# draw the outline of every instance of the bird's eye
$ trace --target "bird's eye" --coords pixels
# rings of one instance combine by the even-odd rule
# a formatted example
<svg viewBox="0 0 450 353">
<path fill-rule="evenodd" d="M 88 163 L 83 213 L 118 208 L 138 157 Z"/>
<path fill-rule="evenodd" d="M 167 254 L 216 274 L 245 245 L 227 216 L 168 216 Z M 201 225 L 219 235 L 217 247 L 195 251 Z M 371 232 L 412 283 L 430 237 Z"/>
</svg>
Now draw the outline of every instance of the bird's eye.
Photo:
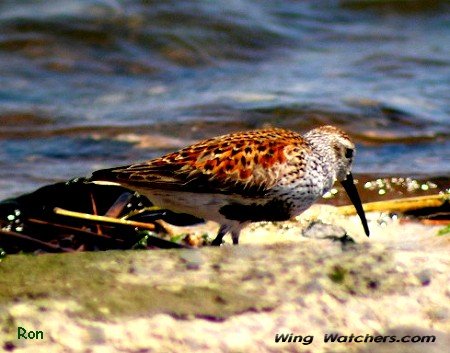
<svg viewBox="0 0 450 353">
<path fill-rule="evenodd" d="M 354 158 L 353 157 L 354 150 L 350 148 L 347 148 L 345 152 L 345 157 L 348 159 Z"/>
</svg>

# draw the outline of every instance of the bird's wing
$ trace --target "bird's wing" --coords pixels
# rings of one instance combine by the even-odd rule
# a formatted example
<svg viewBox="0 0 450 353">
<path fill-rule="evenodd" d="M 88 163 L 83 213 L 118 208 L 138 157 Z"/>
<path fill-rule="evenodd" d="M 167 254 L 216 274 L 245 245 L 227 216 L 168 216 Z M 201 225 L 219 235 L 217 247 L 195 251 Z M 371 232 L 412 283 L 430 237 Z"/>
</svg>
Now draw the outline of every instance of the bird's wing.
<svg viewBox="0 0 450 353">
<path fill-rule="evenodd" d="M 200 142 L 173 153 L 143 163 L 93 172 L 92 180 L 116 182 L 131 189 L 135 188 L 175 190 L 193 192 L 234 193 L 240 193 L 252 195 L 263 194 L 277 183 L 285 167 L 295 159 L 297 164 L 299 159 L 309 147 L 298 133 L 280 129 L 264 129 L 221 136 Z"/>
</svg>

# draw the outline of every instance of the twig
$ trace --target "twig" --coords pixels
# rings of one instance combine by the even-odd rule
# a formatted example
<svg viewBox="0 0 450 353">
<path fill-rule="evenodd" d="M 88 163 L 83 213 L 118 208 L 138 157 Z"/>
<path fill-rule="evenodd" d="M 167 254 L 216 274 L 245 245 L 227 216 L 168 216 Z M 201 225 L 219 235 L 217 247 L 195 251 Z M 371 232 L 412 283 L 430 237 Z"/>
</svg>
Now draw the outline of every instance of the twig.
<svg viewBox="0 0 450 353">
<path fill-rule="evenodd" d="M 57 207 L 54 208 L 54 213 L 60 215 L 75 218 L 82 219 L 94 222 L 98 222 L 110 224 L 117 224 L 129 226 L 137 227 L 150 230 L 154 230 L 155 228 L 154 224 L 147 223 L 128 220 L 120 219 L 104 216 L 94 215 L 73 211 L 67 210 Z"/>
<path fill-rule="evenodd" d="M 43 225 L 47 225 L 53 227 L 58 228 L 69 231 L 81 236 L 86 240 L 93 240 L 91 241 L 102 243 L 102 245 L 117 249 L 117 248 L 124 249 L 130 248 L 134 244 L 135 244 L 139 241 L 135 239 L 130 242 L 123 239 L 117 239 L 105 234 L 102 235 L 92 232 L 65 225 L 57 224 L 37 219 L 26 219 L 31 223 Z M 177 248 L 190 248 L 190 246 L 180 244 L 157 237 L 150 235 L 146 235 L 148 246 L 153 246 L 164 249 Z"/>
<path fill-rule="evenodd" d="M 40 225 L 57 228 L 74 233 L 86 240 L 90 241 L 94 243 L 103 244 L 104 246 L 124 248 L 128 247 L 128 246 L 123 239 L 117 239 L 105 234 L 99 234 L 85 230 L 74 227 L 69 226 L 55 223 L 51 223 L 43 220 L 30 218 L 26 220 L 29 222 Z"/>
<path fill-rule="evenodd" d="M 125 192 L 118 197 L 114 203 L 107 211 L 105 214 L 105 216 L 114 218 L 118 218 L 120 214 L 124 209 L 129 201 L 132 199 L 133 196 L 134 195 L 128 192 Z"/>
<path fill-rule="evenodd" d="M 450 199 L 450 195 L 444 195 L 441 194 L 437 195 L 433 195 L 398 199 L 374 202 L 367 203 L 363 204 L 363 208 L 365 212 L 384 211 L 403 212 L 411 210 L 423 208 L 428 207 L 439 207 L 443 204 Z M 354 207 L 350 205 L 348 206 L 342 206 L 338 207 L 338 213 L 345 215 L 353 215 L 357 213 Z"/>
<path fill-rule="evenodd" d="M 96 205 L 95 200 L 93 196 L 92 192 L 89 193 L 92 206 L 92 211 L 94 215 L 96 215 L 98 214 Z M 97 232 L 98 234 L 102 234 L 101 226 L 97 224 L 96 226 Z"/>
<path fill-rule="evenodd" d="M 14 239 L 31 243 L 37 244 L 44 250 L 50 251 L 53 252 L 74 252 L 75 250 L 68 248 L 63 247 L 42 241 L 26 235 L 19 233 L 10 231 L 0 230 L 0 237 L 6 237 Z"/>
</svg>

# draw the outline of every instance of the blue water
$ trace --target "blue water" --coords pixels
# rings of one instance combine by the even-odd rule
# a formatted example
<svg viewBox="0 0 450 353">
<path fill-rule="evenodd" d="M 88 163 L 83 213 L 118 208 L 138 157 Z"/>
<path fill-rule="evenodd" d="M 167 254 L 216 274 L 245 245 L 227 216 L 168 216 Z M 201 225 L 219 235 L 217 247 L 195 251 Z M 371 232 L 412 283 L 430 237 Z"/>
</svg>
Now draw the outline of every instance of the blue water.
<svg viewBox="0 0 450 353">
<path fill-rule="evenodd" d="M 355 169 L 356 173 L 450 176 L 450 3 L 446 1 L 260 1 L 253 0 L 187 1 L 116 1 L 110 0 L 60 1 L 8 1 L 0 2 L 0 199 L 20 194 L 49 183 L 87 174 L 94 169 L 133 162 L 156 156 L 202 138 L 233 131 L 270 125 L 305 131 L 320 124 L 335 124 L 348 131 L 358 144 Z"/>
</svg>

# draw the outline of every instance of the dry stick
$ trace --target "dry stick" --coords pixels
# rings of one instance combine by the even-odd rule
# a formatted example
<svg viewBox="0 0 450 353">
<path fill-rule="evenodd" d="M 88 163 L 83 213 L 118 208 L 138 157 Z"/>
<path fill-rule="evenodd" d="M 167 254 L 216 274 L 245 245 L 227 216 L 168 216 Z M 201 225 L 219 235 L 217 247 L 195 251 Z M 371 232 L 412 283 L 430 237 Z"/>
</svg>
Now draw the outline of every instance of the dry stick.
<svg viewBox="0 0 450 353">
<path fill-rule="evenodd" d="M 156 227 L 152 224 L 146 223 L 127 220 L 114 218 L 103 216 L 92 215 L 73 211 L 71 211 L 56 207 L 54 210 L 55 214 L 87 220 L 95 222 L 102 222 L 110 224 L 117 224 L 136 227 L 144 228 L 152 230 Z M 170 241 L 165 240 L 155 236 L 147 236 L 147 240 L 150 246 L 155 246 L 159 248 L 192 248 L 189 246 L 180 244 Z"/>
<path fill-rule="evenodd" d="M 93 215 L 74 211 L 66 210 L 58 207 L 54 207 L 54 213 L 56 214 L 74 218 L 84 219 L 86 220 L 110 224 L 117 224 L 136 227 L 142 228 L 150 230 L 154 230 L 156 228 L 153 224 L 128 220 L 120 219 L 105 216 Z"/>
<path fill-rule="evenodd" d="M 31 218 L 26 220 L 32 223 L 43 225 L 50 226 L 64 230 L 70 231 L 82 236 L 87 240 L 92 240 L 96 242 L 102 243 L 104 245 L 114 246 L 114 248 L 130 248 L 130 242 L 127 242 L 123 239 L 117 239 L 105 234 L 101 235 L 96 233 L 65 225 L 57 224 L 37 219 L 31 219 Z M 189 246 L 162 239 L 158 237 L 152 236 L 147 236 L 147 240 L 150 246 L 155 246 L 159 248 L 167 249 L 172 248 L 190 248 Z M 131 244 L 136 244 L 138 241 L 132 241 Z"/>
<path fill-rule="evenodd" d="M 444 220 L 436 219 L 422 219 L 420 220 L 422 224 L 427 225 L 443 226 L 450 225 L 450 220 L 448 220 L 442 219 Z"/>
<path fill-rule="evenodd" d="M 85 230 L 74 227 L 69 226 L 55 223 L 51 223 L 43 220 L 30 218 L 26 220 L 31 223 L 57 228 L 67 231 L 73 232 L 84 238 L 85 240 L 89 240 L 95 242 L 97 242 L 108 245 L 123 246 L 125 240 L 114 238 L 108 235 L 103 234 L 99 234 Z"/>
<path fill-rule="evenodd" d="M 118 218 L 120 214 L 124 209 L 133 196 L 134 195 L 128 192 L 125 192 L 118 197 L 114 203 L 107 211 L 105 214 L 105 216 L 114 218 Z"/>
<path fill-rule="evenodd" d="M 366 203 L 363 204 L 363 208 L 365 212 L 384 211 L 388 211 L 403 212 L 416 209 L 428 207 L 437 207 L 441 206 L 444 202 L 450 199 L 450 195 L 445 195 L 440 194 L 434 195 L 398 199 Z M 353 205 L 343 206 L 338 207 L 338 212 L 343 215 L 353 215 L 357 213 Z"/>
<path fill-rule="evenodd" d="M 89 193 L 92 206 L 93 214 L 96 215 L 98 214 L 97 209 L 94 197 L 93 196 L 92 192 Z M 97 224 L 96 226 L 97 232 L 98 234 L 102 234 L 101 226 Z"/>
<path fill-rule="evenodd" d="M 15 232 L 10 231 L 0 230 L 0 237 L 3 236 L 11 238 L 18 240 L 27 242 L 39 245 L 43 250 L 58 252 L 74 252 L 75 250 L 68 248 L 63 247 L 42 241 L 26 235 Z"/>
</svg>

